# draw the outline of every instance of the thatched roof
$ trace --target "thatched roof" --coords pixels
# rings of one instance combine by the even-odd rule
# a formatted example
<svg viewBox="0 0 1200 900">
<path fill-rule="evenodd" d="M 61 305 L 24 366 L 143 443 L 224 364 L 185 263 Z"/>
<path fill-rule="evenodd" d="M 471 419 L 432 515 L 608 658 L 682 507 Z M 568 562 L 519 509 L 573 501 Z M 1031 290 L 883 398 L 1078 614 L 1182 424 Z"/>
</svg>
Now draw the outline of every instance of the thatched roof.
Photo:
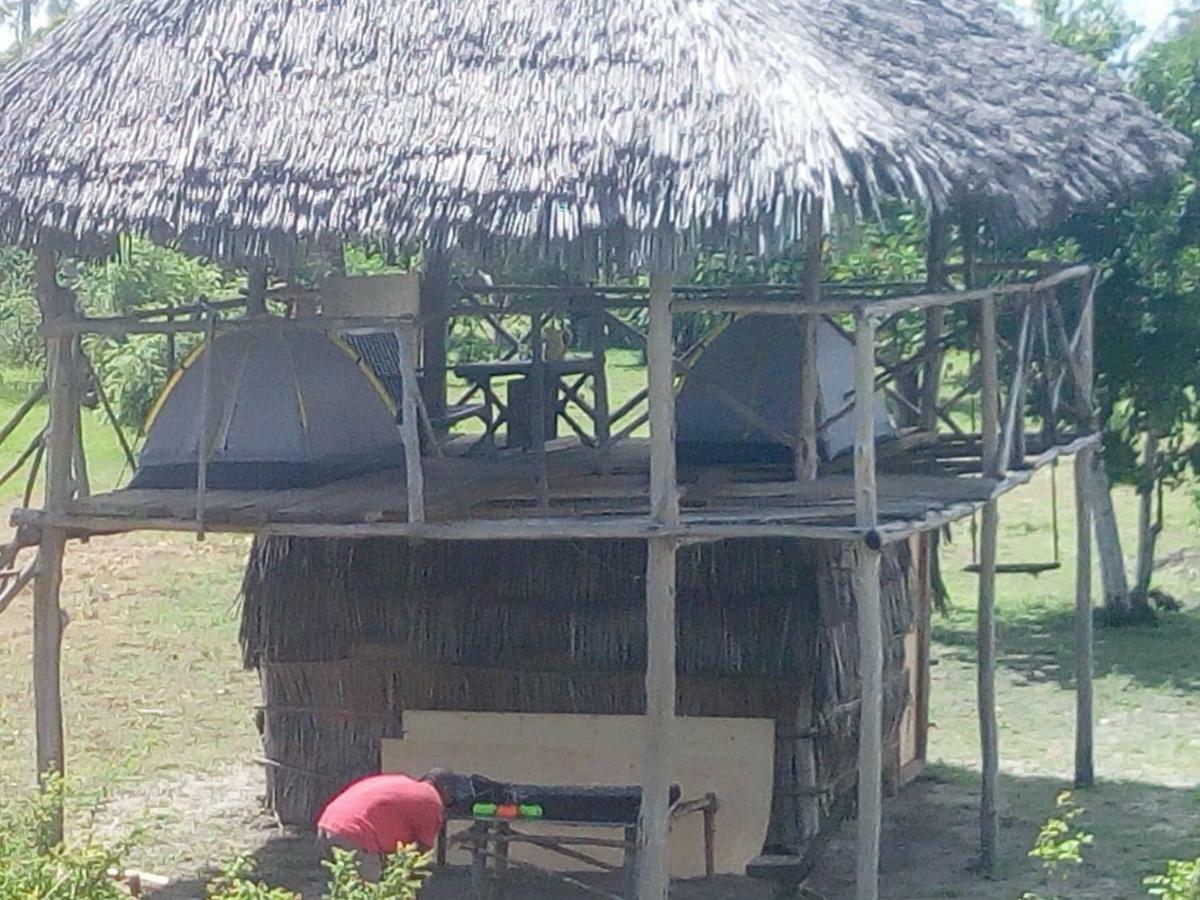
<svg viewBox="0 0 1200 900">
<path fill-rule="evenodd" d="M 28 241 L 50 228 L 87 242 L 125 228 L 194 240 L 223 256 L 243 247 L 333 236 L 401 242 L 445 231 L 548 245 L 594 229 L 643 239 L 652 233 L 729 234 L 754 242 L 794 236 L 811 197 L 833 197 L 844 210 L 893 193 L 940 205 L 963 187 L 990 197 L 994 211 L 1032 226 L 1081 203 L 1100 202 L 1177 167 L 1186 142 L 1152 117 L 1118 82 L 1024 28 L 993 0 L 366 0 L 96 0 L 0 77 L 0 239 Z"/>
</svg>

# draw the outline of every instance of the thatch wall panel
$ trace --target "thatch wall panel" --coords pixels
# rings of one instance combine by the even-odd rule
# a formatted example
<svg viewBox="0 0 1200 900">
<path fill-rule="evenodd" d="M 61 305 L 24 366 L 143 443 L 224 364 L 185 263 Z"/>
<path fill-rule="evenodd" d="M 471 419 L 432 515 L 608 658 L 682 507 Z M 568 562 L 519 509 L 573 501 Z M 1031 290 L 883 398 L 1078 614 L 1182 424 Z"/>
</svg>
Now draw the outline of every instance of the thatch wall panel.
<svg viewBox="0 0 1200 900">
<path fill-rule="evenodd" d="M 642 541 L 507 543 L 412 543 L 390 540 L 355 542 L 275 538 L 256 543 L 245 579 L 242 638 L 246 661 L 263 671 L 266 755 L 281 765 L 271 771 L 271 803 L 283 820 L 306 824 L 339 785 L 378 766 L 378 738 L 402 733 L 402 709 L 591 714 L 641 714 L 644 710 L 645 624 L 645 545 Z M 681 715 L 773 718 L 777 722 L 776 767 L 769 844 L 803 850 L 815 835 L 803 832 L 802 798 L 817 795 L 823 825 L 853 809 L 860 693 L 851 546 L 779 540 L 726 542 L 684 548 L 678 569 L 679 645 L 678 709 Z M 915 622 L 916 573 L 907 544 L 887 550 L 882 564 L 886 681 L 886 757 L 892 778 L 899 758 L 899 726 L 910 696 L 903 639 Z M 802 754 L 816 756 L 816 784 L 798 783 Z"/>
</svg>

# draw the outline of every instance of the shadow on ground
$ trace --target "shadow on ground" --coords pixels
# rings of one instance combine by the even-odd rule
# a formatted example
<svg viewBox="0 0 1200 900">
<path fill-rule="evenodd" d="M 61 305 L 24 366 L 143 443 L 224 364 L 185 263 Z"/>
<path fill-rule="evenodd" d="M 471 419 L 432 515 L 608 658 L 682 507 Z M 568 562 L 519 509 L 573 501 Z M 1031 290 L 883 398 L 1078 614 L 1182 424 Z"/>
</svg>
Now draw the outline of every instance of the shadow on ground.
<svg viewBox="0 0 1200 900">
<path fill-rule="evenodd" d="M 1196 647 L 1200 644 L 1200 610 L 1159 613 L 1157 624 L 1096 628 L 1096 676 L 1122 675 L 1147 688 L 1200 692 L 1200 667 L 1186 662 L 1195 658 Z M 1002 610 L 997 632 L 1000 664 L 1030 683 L 1052 683 L 1074 689 L 1074 612 L 1049 605 L 1032 607 L 1024 611 Z M 974 616 L 954 615 L 934 622 L 934 639 L 957 658 L 974 665 L 976 641 Z"/>
<path fill-rule="evenodd" d="M 1016 900 L 1023 891 L 1044 889 L 1046 880 L 1027 852 L 1040 825 L 1055 811 L 1055 797 L 1064 786 L 1053 779 L 1002 777 L 1002 823 L 1001 860 L 995 879 L 983 879 L 974 869 L 977 840 L 977 774 L 967 769 L 938 766 L 886 802 L 880 896 L 886 900 L 934 900 L 938 898 L 971 898 L 975 900 Z M 1200 843 L 1200 792 L 1129 782 L 1113 782 L 1076 795 L 1085 812 L 1079 825 L 1095 835 L 1095 844 L 1059 894 L 1079 900 L 1146 897 L 1140 881 L 1168 857 L 1195 856 Z M 320 899 L 323 879 L 319 853 L 310 835 L 266 832 L 260 845 L 250 849 L 261 879 L 290 888 L 309 900 Z M 809 885 L 820 897 L 835 900 L 853 897 L 855 825 L 849 821 L 833 837 Z M 771 894 L 766 886 L 740 877 L 724 877 L 712 882 L 678 882 L 671 887 L 674 900 L 766 900 Z M 586 896 L 582 891 L 523 874 L 510 883 L 502 896 L 509 900 L 568 900 Z M 422 900 L 456 900 L 472 897 L 468 876 L 462 868 L 438 872 L 423 892 Z M 211 871 L 156 893 L 157 900 L 192 900 L 203 897 Z M 614 894 L 620 892 L 620 882 L 586 876 L 587 883 Z"/>
</svg>

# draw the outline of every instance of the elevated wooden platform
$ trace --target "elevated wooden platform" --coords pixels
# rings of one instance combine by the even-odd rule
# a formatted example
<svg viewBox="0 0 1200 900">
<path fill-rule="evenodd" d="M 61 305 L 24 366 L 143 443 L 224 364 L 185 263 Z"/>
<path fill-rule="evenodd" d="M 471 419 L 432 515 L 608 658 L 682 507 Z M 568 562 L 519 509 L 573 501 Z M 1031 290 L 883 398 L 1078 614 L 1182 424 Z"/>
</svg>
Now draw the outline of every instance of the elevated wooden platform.
<svg viewBox="0 0 1200 900">
<path fill-rule="evenodd" d="M 13 523 L 24 527 L 61 526 L 78 535 L 147 530 L 230 532 L 340 537 L 413 536 L 441 539 L 631 538 L 667 535 L 668 529 L 650 521 L 648 444 L 634 441 L 613 448 L 601 475 L 596 451 L 561 441 L 546 454 L 550 504 L 540 508 L 535 498 L 536 461 L 529 453 L 504 453 L 493 459 L 463 455 L 425 461 L 426 523 L 409 524 L 404 469 L 390 470 L 310 488 L 268 491 L 214 490 L 205 493 L 203 520 L 197 519 L 196 494 L 190 490 L 122 490 L 73 500 L 66 512 L 54 516 L 39 510 L 17 510 Z M 792 481 L 786 465 L 680 466 L 681 522 L 668 531 L 684 539 L 769 536 L 841 540 L 866 539 L 879 545 L 971 515 L 985 503 L 1028 481 L 1037 469 L 1096 441 L 1089 435 L 1040 449 L 1002 479 L 982 477 L 978 456 L 970 440 L 924 446 L 914 435 L 880 446 L 878 527 L 867 530 L 855 526 L 854 479 L 837 460 L 828 467 L 832 473 L 810 482 Z"/>
</svg>

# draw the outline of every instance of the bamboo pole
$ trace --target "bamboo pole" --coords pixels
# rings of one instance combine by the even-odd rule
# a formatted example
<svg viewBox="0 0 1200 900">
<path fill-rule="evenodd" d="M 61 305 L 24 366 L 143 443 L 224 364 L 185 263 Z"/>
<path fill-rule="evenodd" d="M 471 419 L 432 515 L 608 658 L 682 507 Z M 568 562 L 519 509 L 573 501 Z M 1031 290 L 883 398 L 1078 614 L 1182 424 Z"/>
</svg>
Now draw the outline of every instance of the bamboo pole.
<svg viewBox="0 0 1200 900">
<path fill-rule="evenodd" d="M 535 459 L 535 485 L 538 508 L 544 511 L 549 509 L 549 489 L 547 463 L 545 426 L 546 422 L 546 384 L 545 351 L 543 330 L 546 320 L 543 315 L 536 313 L 530 316 L 530 332 L 529 339 L 531 359 L 530 374 L 526 382 L 529 423 L 530 449 Z"/>
<path fill-rule="evenodd" d="M 642 801 L 638 833 L 637 900 L 666 900 L 669 888 L 669 802 L 671 746 L 674 728 L 676 689 L 676 617 L 675 613 L 676 539 L 667 537 L 648 540 L 647 575 L 647 654 L 645 731 L 642 758 Z M 671 311 L 672 279 L 670 272 L 652 274 L 648 355 L 651 440 L 651 519 L 657 524 L 671 528 L 679 522 L 678 488 L 676 482 L 674 388 L 674 354 Z"/>
<path fill-rule="evenodd" d="M 818 335 L 821 319 L 816 313 L 799 317 L 802 338 L 801 365 L 798 404 L 797 435 L 794 447 L 794 470 L 796 481 L 806 481 L 816 479 L 819 463 L 818 430 L 819 380 L 818 355 Z M 806 254 L 804 278 L 804 301 L 814 306 L 820 305 L 823 270 L 824 213 L 822 201 L 815 200 L 806 225 Z"/>
<path fill-rule="evenodd" d="M 401 434 L 405 452 L 406 486 L 408 520 L 410 524 L 424 523 L 426 518 L 424 472 L 421 454 L 419 398 L 420 388 L 417 379 L 417 356 L 420 337 L 415 319 L 404 322 L 399 326 L 398 335 L 402 387 Z M 398 304 L 402 313 L 408 313 L 415 317 L 421 304 L 421 275 L 415 271 L 403 276 Z"/>
<path fill-rule="evenodd" d="M 1076 719 L 1074 784 L 1078 787 L 1091 787 L 1094 783 L 1094 693 L 1093 689 L 1094 651 L 1092 588 L 1092 511 L 1090 501 L 1092 494 L 1092 468 L 1100 461 L 1093 446 L 1087 446 L 1077 455 L 1075 463 L 1075 490 L 1077 525 L 1076 613 Z M 1094 301 L 1095 275 L 1085 282 L 1080 323 L 1078 352 L 1081 401 L 1090 409 L 1093 402 L 1094 356 Z"/>
<path fill-rule="evenodd" d="M 61 774 L 66 771 L 61 686 L 61 662 L 63 619 L 60 600 L 66 532 L 60 528 L 50 527 L 42 530 L 34 587 L 33 616 L 33 669 L 35 704 L 36 757 L 39 779 Z M 50 402 L 46 457 L 45 508 L 52 513 L 65 513 L 71 498 L 73 435 L 78 400 L 73 338 L 66 335 L 47 339 L 48 390 Z M 36 294 L 45 322 L 72 315 L 73 310 L 56 283 L 56 254 L 42 246 L 35 253 Z M 43 840 L 50 846 L 61 842 L 63 833 L 62 806 L 59 798 Z"/>
<path fill-rule="evenodd" d="M 942 335 L 945 328 L 945 307 L 932 307 L 925 312 L 923 342 L 924 354 L 921 384 L 919 426 L 922 430 L 931 431 L 936 430 L 938 418 L 938 402 L 945 351 L 942 342 Z M 935 211 L 931 216 L 927 252 L 927 287 L 931 292 L 946 288 L 946 258 L 948 254 L 950 233 L 949 224 L 943 215 Z"/>
<path fill-rule="evenodd" d="M 878 893 L 880 838 L 882 819 L 883 642 L 880 588 L 880 552 L 864 540 L 857 547 L 854 575 L 862 698 L 859 732 L 856 900 L 876 900 Z M 860 313 L 856 318 L 854 361 L 855 393 L 855 487 L 856 525 L 862 529 L 874 529 L 878 521 L 878 500 L 876 484 L 874 404 L 875 356 L 875 324 L 867 315 Z"/>
<path fill-rule="evenodd" d="M 980 565 L 978 595 L 978 712 L 980 727 L 982 774 L 980 817 L 980 865 L 985 872 L 993 872 L 996 862 L 998 838 L 998 733 L 995 686 L 996 654 L 995 619 L 994 615 L 999 517 L 997 501 L 992 500 L 983 507 L 980 540 Z M 1000 459 L 999 434 L 996 308 L 994 300 L 985 298 L 981 307 L 981 358 L 983 465 L 985 477 L 999 478 L 1003 467 Z"/>
</svg>

